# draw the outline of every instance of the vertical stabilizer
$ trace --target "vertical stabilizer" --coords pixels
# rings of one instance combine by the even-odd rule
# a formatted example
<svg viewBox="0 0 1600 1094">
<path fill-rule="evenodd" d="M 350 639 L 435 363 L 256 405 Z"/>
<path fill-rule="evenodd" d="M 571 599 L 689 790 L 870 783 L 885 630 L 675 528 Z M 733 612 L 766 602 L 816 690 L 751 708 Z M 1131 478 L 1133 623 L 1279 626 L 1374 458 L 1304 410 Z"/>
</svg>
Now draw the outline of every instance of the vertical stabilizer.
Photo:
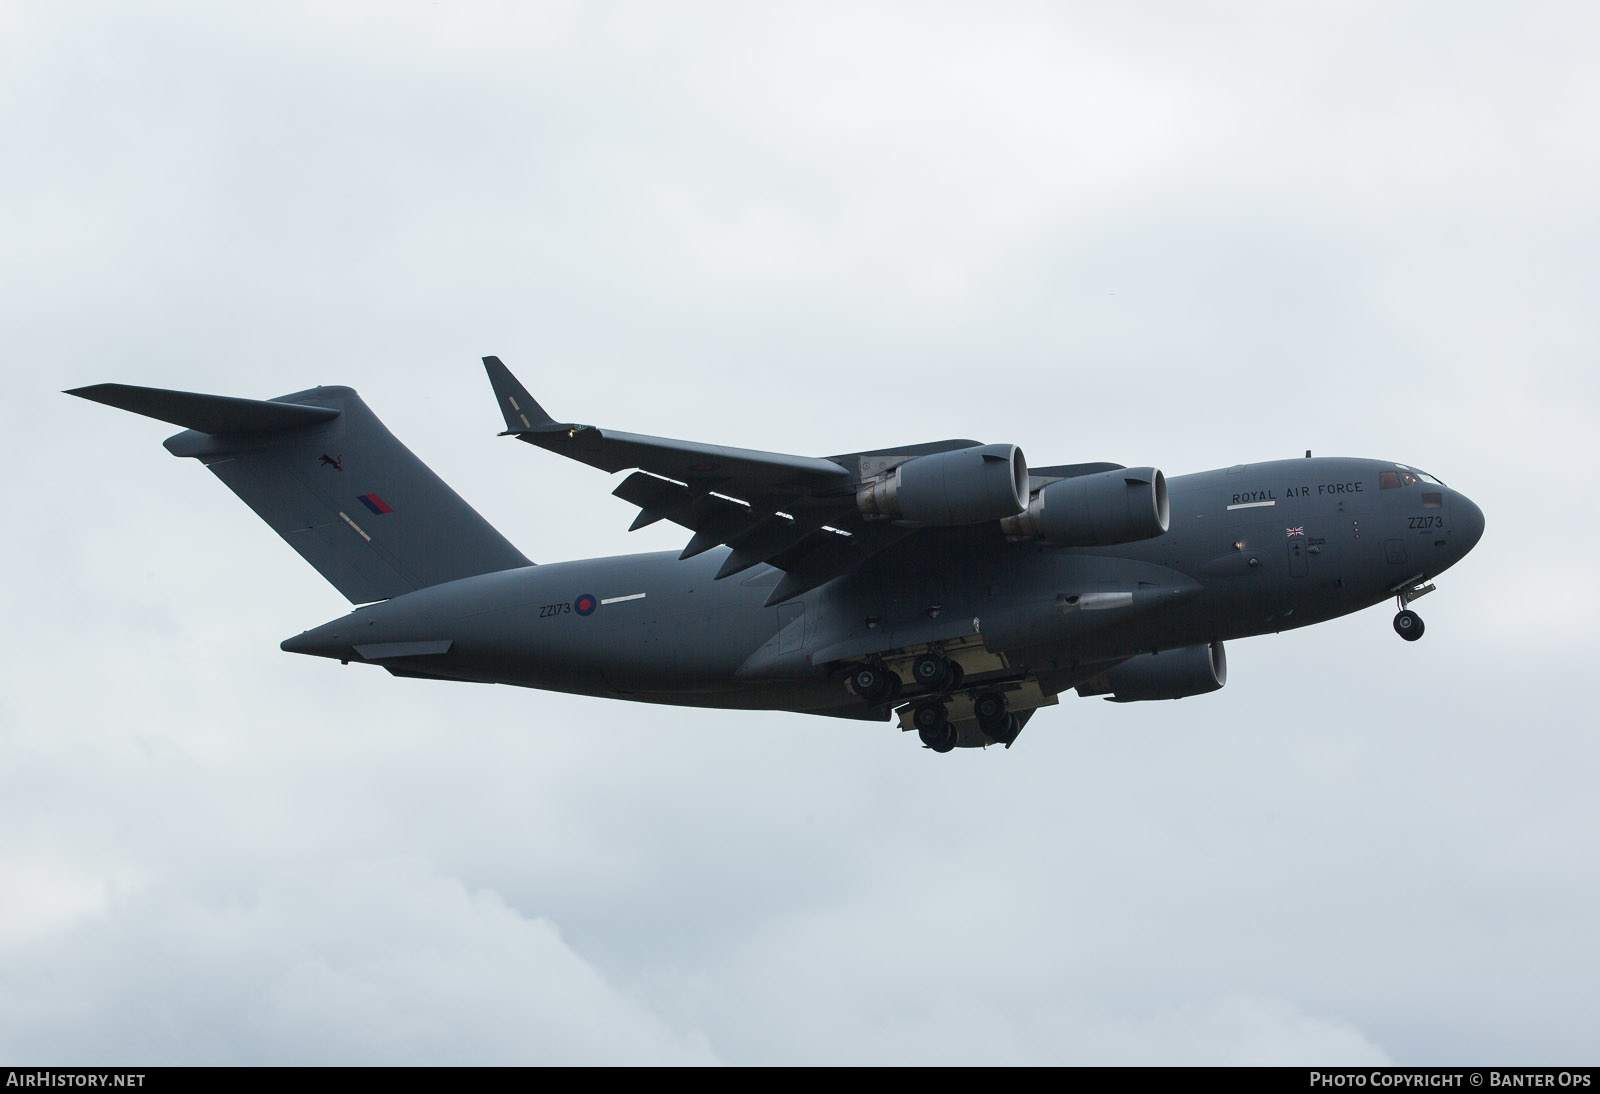
<svg viewBox="0 0 1600 1094">
<path fill-rule="evenodd" d="M 74 390 L 69 393 L 191 428 L 164 442 L 174 455 L 198 458 L 348 599 L 356 604 L 385 599 L 452 580 L 527 565 L 531 562 L 398 440 L 349 387 L 320 387 L 265 402 L 109 384 Z"/>
</svg>

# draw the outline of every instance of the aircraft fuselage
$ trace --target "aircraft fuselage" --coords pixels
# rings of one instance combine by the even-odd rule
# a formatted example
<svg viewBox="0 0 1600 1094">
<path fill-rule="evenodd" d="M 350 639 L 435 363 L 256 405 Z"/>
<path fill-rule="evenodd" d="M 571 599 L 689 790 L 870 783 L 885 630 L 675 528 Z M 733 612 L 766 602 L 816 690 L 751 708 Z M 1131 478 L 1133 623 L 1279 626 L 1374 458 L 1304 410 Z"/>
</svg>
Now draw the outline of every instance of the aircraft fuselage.
<svg viewBox="0 0 1600 1094">
<path fill-rule="evenodd" d="M 885 719 L 895 702 L 868 704 L 843 685 L 850 666 L 870 661 L 897 666 L 932 648 L 961 663 L 967 685 L 1032 689 L 1046 700 L 1125 658 L 1297 628 L 1369 607 L 1420 586 L 1465 556 L 1483 533 L 1484 514 L 1465 496 L 1398 464 L 1366 459 L 1308 458 L 1241 465 L 1168 479 L 1171 521 L 1164 536 L 1114 547 L 1064 548 L 1007 540 L 996 524 L 919 532 L 893 565 L 877 560 L 782 604 L 765 605 L 782 574 L 767 564 L 715 581 L 727 547 L 682 560 L 668 552 L 529 566 L 439 584 L 361 608 L 282 644 L 285 650 L 381 665 L 398 675 L 505 683 L 572 693 L 697 706 L 785 710 Z"/>
</svg>

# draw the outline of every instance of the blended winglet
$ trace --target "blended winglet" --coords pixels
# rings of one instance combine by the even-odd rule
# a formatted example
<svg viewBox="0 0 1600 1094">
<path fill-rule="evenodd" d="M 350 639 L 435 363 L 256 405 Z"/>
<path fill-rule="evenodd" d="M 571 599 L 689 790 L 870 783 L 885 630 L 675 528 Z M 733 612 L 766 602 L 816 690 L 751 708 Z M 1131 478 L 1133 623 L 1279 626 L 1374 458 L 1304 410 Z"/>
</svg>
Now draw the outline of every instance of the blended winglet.
<svg viewBox="0 0 1600 1094">
<path fill-rule="evenodd" d="M 240 433 L 275 432 L 318 425 L 338 417 L 341 412 L 336 408 L 275 401 L 264 401 L 113 383 L 103 383 L 69 390 L 65 393 L 203 433 L 217 435 Z"/>
<path fill-rule="evenodd" d="M 505 434 L 517 434 L 552 427 L 558 425 L 529 393 L 497 356 L 487 356 L 482 359 L 506 423 Z"/>
</svg>

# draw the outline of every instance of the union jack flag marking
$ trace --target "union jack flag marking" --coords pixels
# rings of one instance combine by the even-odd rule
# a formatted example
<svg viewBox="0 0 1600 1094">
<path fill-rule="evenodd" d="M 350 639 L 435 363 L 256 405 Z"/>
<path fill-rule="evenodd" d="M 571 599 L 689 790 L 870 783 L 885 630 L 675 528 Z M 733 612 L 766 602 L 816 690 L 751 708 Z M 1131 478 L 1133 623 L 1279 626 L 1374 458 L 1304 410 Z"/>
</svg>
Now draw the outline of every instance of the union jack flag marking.
<svg viewBox="0 0 1600 1094">
<path fill-rule="evenodd" d="M 1305 536 L 1305 534 L 1303 526 L 1299 526 L 1295 527 L 1286 528 L 1286 533 L 1287 537 Z"/>
</svg>

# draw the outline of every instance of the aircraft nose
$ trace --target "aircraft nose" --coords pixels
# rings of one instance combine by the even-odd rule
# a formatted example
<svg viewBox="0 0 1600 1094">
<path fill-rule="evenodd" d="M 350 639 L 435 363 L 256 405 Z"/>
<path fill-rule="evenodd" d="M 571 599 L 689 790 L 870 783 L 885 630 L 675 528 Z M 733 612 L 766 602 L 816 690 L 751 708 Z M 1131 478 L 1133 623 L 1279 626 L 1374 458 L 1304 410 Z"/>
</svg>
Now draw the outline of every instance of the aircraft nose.
<svg viewBox="0 0 1600 1094">
<path fill-rule="evenodd" d="M 1465 495 L 1454 491 L 1451 503 L 1451 513 L 1453 517 L 1458 537 L 1457 542 L 1462 556 L 1471 551 L 1481 538 L 1485 529 L 1485 518 L 1481 509 Z"/>
</svg>

